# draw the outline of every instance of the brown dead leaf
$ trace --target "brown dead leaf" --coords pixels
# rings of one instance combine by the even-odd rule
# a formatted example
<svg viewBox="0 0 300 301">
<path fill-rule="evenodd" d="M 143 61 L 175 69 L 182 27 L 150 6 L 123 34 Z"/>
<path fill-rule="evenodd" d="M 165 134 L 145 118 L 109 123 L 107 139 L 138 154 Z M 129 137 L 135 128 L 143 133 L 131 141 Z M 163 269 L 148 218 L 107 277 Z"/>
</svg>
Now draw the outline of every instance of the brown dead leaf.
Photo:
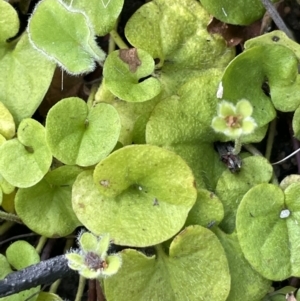
<svg viewBox="0 0 300 301">
<path fill-rule="evenodd" d="M 136 72 L 137 68 L 141 65 L 141 61 L 139 59 L 136 48 L 133 48 L 129 49 L 120 49 L 119 52 L 119 56 L 121 60 L 129 65 L 129 68 L 132 73 Z"/>
</svg>

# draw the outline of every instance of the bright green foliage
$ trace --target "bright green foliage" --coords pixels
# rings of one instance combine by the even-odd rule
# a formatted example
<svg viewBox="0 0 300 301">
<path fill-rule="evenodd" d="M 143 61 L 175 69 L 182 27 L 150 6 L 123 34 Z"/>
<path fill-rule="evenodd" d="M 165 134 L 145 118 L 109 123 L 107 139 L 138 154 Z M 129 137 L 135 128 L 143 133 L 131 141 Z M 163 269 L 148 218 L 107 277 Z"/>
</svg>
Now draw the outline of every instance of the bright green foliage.
<svg viewBox="0 0 300 301">
<path fill-rule="evenodd" d="M 146 79 L 139 83 L 140 79 L 150 76 L 154 69 L 154 60 L 146 51 L 134 48 L 129 49 L 122 49 L 110 53 L 105 62 L 103 73 L 105 80 L 104 85 L 115 95 L 119 98 L 131 102 L 142 102 L 151 99 L 160 93 L 161 89 L 160 83 L 157 78 L 151 77 Z"/>
<path fill-rule="evenodd" d="M 79 74 L 94 70 L 96 66 L 95 61 L 102 64 L 106 55 L 98 46 L 94 39 L 95 34 L 92 26 L 85 12 L 74 8 L 65 4 L 62 0 L 45 0 L 38 3 L 29 21 L 28 32 L 31 44 L 38 50 L 46 56 L 49 60 L 53 61 L 71 74 Z"/>
<path fill-rule="evenodd" d="M 197 199 L 195 204 L 192 208 L 188 215 L 187 222 L 186 220 L 186 225 L 200 225 L 206 227 L 211 227 L 220 223 L 224 217 L 224 211 L 223 206 L 219 198 L 213 193 L 209 191 L 204 189 L 199 189 L 197 195 Z"/>
<path fill-rule="evenodd" d="M 19 189 L 16 195 L 15 202 L 15 206 L 17 214 L 28 227 L 35 232 L 48 237 L 62 237 L 70 234 L 80 224 L 72 209 L 71 200 L 71 192 L 73 183 L 75 180 L 77 175 L 81 172 L 80 168 L 73 166 L 63 166 L 50 172 L 38 183 L 34 186 L 29 188 Z"/>
<path fill-rule="evenodd" d="M 230 271 L 231 281 L 231 286 L 229 295 L 226 301 L 235 301 L 239 300 L 248 301 L 260 300 L 269 290 L 271 283 L 272 282 L 262 277 L 258 272 L 254 270 L 245 258 L 239 244 L 238 239 L 236 233 L 228 235 L 223 232 L 218 228 L 214 228 L 214 232 L 219 239 L 224 249 L 227 258 Z"/>
<path fill-rule="evenodd" d="M 219 20 L 225 23 L 240 25 L 248 25 L 261 18 L 265 11 L 264 7 L 261 2 L 261 0 L 215 0 L 213 1 L 209 0 L 201 0 L 201 3 L 207 11 Z M 277 0 L 273 0 L 274 3 Z"/>
<path fill-rule="evenodd" d="M 189 211 L 196 201 L 197 194 L 194 185 L 194 178 L 190 169 L 180 157 L 171 152 L 155 146 L 145 145 L 135 145 L 121 148 L 113 153 L 97 165 L 94 174 L 94 184 L 91 172 L 84 172 L 79 175 L 73 187 L 72 199 L 74 211 L 81 222 L 91 231 L 96 234 L 110 233 L 116 244 L 131 246 L 147 246 L 157 244 L 170 238 L 178 232 L 184 224 Z"/>
<path fill-rule="evenodd" d="M 213 118 L 212 123 L 212 127 L 216 132 L 220 132 L 233 139 L 240 137 L 243 135 L 251 134 L 254 130 L 257 125 L 254 119 L 251 117 L 253 110 L 251 103 L 248 100 L 244 99 L 237 102 L 236 107 L 231 103 L 224 100 L 219 103 L 218 106 L 217 116 Z"/>
<path fill-rule="evenodd" d="M 172 95 L 180 86 L 191 78 L 199 75 L 205 70 L 212 68 L 224 68 L 232 58 L 235 50 L 227 48 L 225 43 L 222 37 L 218 35 L 211 36 L 206 29 L 210 19 L 210 15 L 205 11 L 197 1 L 185 0 L 156 0 L 147 3 L 137 10 L 127 23 L 125 29 L 125 34 L 130 43 L 136 48 L 146 50 L 154 59 L 158 59 L 157 66 L 162 70 L 157 72 L 167 95 Z M 139 28 L 143 28 L 142 32 Z"/>
<path fill-rule="evenodd" d="M 18 137 L 7 141 L 0 146 L 0 172 L 2 175 L 11 185 L 19 187 L 29 187 L 39 182 L 47 172 L 51 164 L 52 160 L 51 152 L 46 142 L 45 131 L 44 127 L 35 120 L 27 118 L 28 119 L 23 119 L 18 128 Z"/>
<path fill-rule="evenodd" d="M 19 270 L 24 268 L 28 266 L 39 262 L 40 260 L 39 256 L 35 249 L 29 243 L 25 241 L 20 240 L 15 242 L 8 247 L 6 251 L 6 258 L 1 254 L 0 259 L 1 270 L 0 277 L 1 279 L 13 271 L 11 266 L 15 269 Z M 6 297 L 0 299 L 2 301 L 23 301 L 30 297 L 30 299 L 34 301 L 37 300 L 37 295 L 36 293 L 40 290 L 40 286 L 34 288 Z M 20 256 L 20 252 L 22 252 L 22 256 Z"/>
<path fill-rule="evenodd" d="M 175 152 L 183 158 L 192 169 L 195 176 L 198 188 L 207 188 L 212 191 L 216 184 L 218 178 L 223 169 L 223 165 L 220 161 L 218 154 L 214 151 L 212 142 L 218 140 L 218 135 L 211 127 L 211 122 L 215 114 L 218 101 L 215 95 L 221 75 L 219 70 L 213 69 L 209 69 L 200 76 L 189 81 L 179 89 L 176 94 L 161 101 L 154 109 L 147 124 L 146 131 L 146 143 L 162 146 Z"/>
<path fill-rule="evenodd" d="M 168 255 L 161 245 L 155 247 L 156 255 L 149 257 L 133 249 L 126 249 L 121 252 L 123 264 L 119 272 L 113 277 L 104 280 L 104 285 L 107 301 L 119 301 L 124 300 L 124 294 L 128 300 L 137 301 L 143 300 L 144 301 L 158 300 L 171 301 L 183 301 L 187 300 L 192 301 L 204 300 L 225 301 L 228 295 L 230 287 L 230 277 L 226 257 L 220 243 L 216 237 L 211 231 L 200 226 L 191 226 L 186 228 L 175 237 L 170 246 Z"/>
<path fill-rule="evenodd" d="M 250 101 L 253 107 L 253 117 L 258 125 L 258 129 L 269 123 L 275 116 L 275 109 L 286 112 L 295 110 L 300 104 L 300 100 L 297 93 L 300 87 L 300 77 L 298 74 L 298 61 L 293 51 L 284 46 L 261 41 L 260 45 L 247 48 L 244 52 L 235 58 L 227 67 L 222 79 L 223 91 L 223 98 L 235 102 L 244 97 Z M 262 88 L 263 84 L 267 82 L 270 89 L 270 97 L 265 94 Z M 245 136 L 244 141 L 253 141 L 256 132 L 252 135 Z M 256 135 L 257 140 L 260 135 Z"/>
<path fill-rule="evenodd" d="M 257 156 L 251 156 L 243 159 L 243 164 L 241 169 L 239 173 L 232 174 L 228 169 L 224 171 L 218 181 L 215 193 L 219 197 L 222 202 L 224 207 L 225 215 L 223 220 L 220 225 L 223 230 L 228 233 L 232 233 L 234 231 L 235 227 L 236 212 L 241 200 L 247 191 L 251 188 L 257 184 L 261 183 L 265 183 L 269 182 L 272 176 L 273 170 L 271 165 L 265 158 Z"/>
<path fill-rule="evenodd" d="M 95 31 L 95 34 L 99 36 L 103 36 L 110 32 L 114 27 L 117 19 L 121 11 L 123 6 L 124 0 L 69 0 L 65 2 L 72 6 L 73 9 L 77 9 L 81 11 L 84 11 L 92 25 Z"/>
<path fill-rule="evenodd" d="M 55 66 L 35 50 L 29 43 L 27 34 L 23 34 L 19 40 L 11 41 L 6 41 L 17 34 L 19 27 L 19 22 L 17 13 L 10 4 L 2 0 L 0 3 L 0 18 L 1 22 L 0 31 L 0 100 L 10 112 L 14 118 L 15 121 L 18 125 L 23 118 L 31 117 L 41 102 L 49 86 L 54 70 Z M 10 128 L 9 135 L 12 135 L 12 128 Z M 0 132 L 2 135 L 2 129 Z"/>
<path fill-rule="evenodd" d="M 0 175 L 0 186 L 3 192 L 3 193 L 8 194 L 12 193 L 12 192 L 15 188 L 15 187 L 5 180 L 1 174 Z"/>
<path fill-rule="evenodd" d="M 54 157 L 66 164 L 72 165 L 89 166 L 94 165 L 107 156 L 112 151 L 118 140 L 120 129 L 120 120 L 116 110 L 111 105 L 103 103 L 99 103 L 89 107 L 82 99 L 75 97 L 71 97 L 62 100 L 50 109 L 46 121 L 46 133 L 47 141 Z"/>
<path fill-rule="evenodd" d="M 13 117 L 9 111 L 4 105 L 1 101 L 0 103 L 0 134 L 4 136 L 6 139 L 10 139 L 15 135 L 16 127 L 15 129 L 15 124 L 13 118 Z"/>
<path fill-rule="evenodd" d="M 120 268 L 122 264 L 122 257 L 118 254 L 106 255 L 110 245 L 110 235 L 105 235 L 98 237 L 88 232 L 86 232 L 81 234 L 78 241 L 80 249 L 71 251 L 71 252 L 65 255 L 68 260 L 68 264 L 70 268 L 76 270 L 84 277 L 90 279 L 98 279 L 116 274 Z"/>
<path fill-rule="evenodd" d="M 300 183 L 291 184 L 284 192 L 277 186 L 270 184 L 263 183 L 256 186 L 251 189 L 246 193 L 241 202 L 237 212 L 237 232 L 239 241 L 244 255 L 251 265 L 263 276 L 272 280 L 282 280 L 292 276 L 300 276 L 300 270 L 299 248 L 300 226 Z M 283 215 L 287 210 L 288 214 Z"/>
</svg>

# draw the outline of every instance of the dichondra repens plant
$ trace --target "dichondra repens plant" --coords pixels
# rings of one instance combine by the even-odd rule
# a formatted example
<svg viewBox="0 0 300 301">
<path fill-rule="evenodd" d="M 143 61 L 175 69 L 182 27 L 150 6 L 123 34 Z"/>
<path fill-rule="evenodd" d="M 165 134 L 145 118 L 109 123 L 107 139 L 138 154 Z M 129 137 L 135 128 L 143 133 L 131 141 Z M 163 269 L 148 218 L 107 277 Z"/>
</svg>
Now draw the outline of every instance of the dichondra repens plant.
<svg viewBox="0 0 300 301">
<path fill-rule="evenodd" d="M 300 229 L 300 188 L 298 178 L 290 177 L 277 184 L 269 159 L 244 151 L 243 145 L 262 141 L 278 112 L 294 112 L 292 126 L 296 137 L 300 137 L 300 81 L 298 71 L 300 47 L 282 32 L 274 31 L 246 41 L 242 52 L 238 56 L 221 35 L 208 33 L 207 27 L 212 15 L 229 24 L 248 25 L 262 17 L 264 10 L 259 0 L 239 1 L 153 0 L 142 5 L 127 21 L 122 39 L 117 31 L 124 0 L 40 0 L 30 14 L 25 31 L 19 32 L 18 12 L 5 0 L 0 1 L 0 189 L 1 219 L 14 217 L 41 237 L 38 251 L 46 238 L 67 237 L 79 227 L 86 228 L 78 237 L 78 249 L 71 249 L 65 254 L 70 268 L 79 272 L 81 278 L 95 279 L 99 282 L 108 301 L 132 300 L 195 301 L 201 300 L 228 301 L 267 301 L 280 296 L 281 292 L 268 294 L 273 281 L 280 281 L 293 276 L 300 277 L 299 245 Z M 76 95 L 61 99 L 51 106 L 43 123 L 33 119 L 33 113 L 40 107 L 57 66 L 73 77 L 93 72 L 97 66 L 103 68 L 101 83 L 94 84 L 87 102 Z M 0 258 L 1 280 L 12 272 L 12 267 L 18 270 L 39 262 L 38 252 L 26 242 L 17 240 Z M 216 143 L 234 143 L 225 157 L 231 159 L 239 153 L 242 162 L 240 170 L 234 173 L 223 164 L 214 148 Z M 38 291 L 39 287 L 8 297 L 4 300 L 21 300 Z M 108 50 L 101 49 L 97 40 L 109 34 Z M 51 293 L 39 292 L 31 300 L 47 300 Z M 25 1 L 20 1 L 18 9 L 25 8 Z M 21 251 L 24 262 L 17 259 Z M 261 88 L 268 85 L 268 93 Z"/>
</svg>

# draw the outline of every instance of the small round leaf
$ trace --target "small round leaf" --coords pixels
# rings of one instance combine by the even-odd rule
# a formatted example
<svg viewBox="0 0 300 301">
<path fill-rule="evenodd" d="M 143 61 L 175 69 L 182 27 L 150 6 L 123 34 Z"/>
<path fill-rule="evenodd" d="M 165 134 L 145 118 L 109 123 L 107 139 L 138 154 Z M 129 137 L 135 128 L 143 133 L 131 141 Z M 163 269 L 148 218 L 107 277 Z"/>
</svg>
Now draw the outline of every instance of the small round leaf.
<svg viewBox="0 0 300 301">
<path fill-rule="evenodd" d="M 104 233 L 109 233 L 116 244 L 135 246 L 145 246 L 157 244 L 168 239 L 177 233 L 183 225 L 191 208 L 195 203 L 197 194 L 194 184 L 194 178 L 190 169 L 180 157 L 171 152 L 155 146 L 145 145 L 135 145 L 121 148 L 99 163 L 96 167 L 94 173 L 94 182 L 90 171 L 84 172 L 79 175 L 73 187 L 73 208 L 80 221 L 91 231 L 97 235 Z"/>
<path fill-rule="evenodd" d="M 28 187 L 32 186 L 41 180 L 42 178 L 48 171 L 52 161 L 52 154 L 46 142 L 45 131 L 44 127 L 35 120 L 27 118 L 21 122 L 18 128 L 18 137 L 7 141 L 0 146 L 0 172 L 5 179 L 12 185 L 19 187 Z"/>
<path fill-rule="evenodd" d="M 141 102 L 152 99 L 160 93 L 161 89 L 161 83 L 155 78 L 150 76 L 154 69 L 154 60 L 146 51 L 139 49 L 133 48 L 131 49 L 122 49 L 110 53 L 105 62 L 103 73 L 105 79 L 104 83 L 110 91 L 120 99 L 131 102 Z M 150 77 L 146 79 L 141 82 L 139 80 L 145 77 Z"/>
<path fill-rule="evenodd" d="M 170 246 L 168 255 L 161 245 L 156 247 L 156 256 L 149 257 L 133 249 L 126 249 L 121 252 L 123 263 L 117 274 L 104 280 L 104 285 L 107 301 L 124 301 L 124 294 L 128 300 L 135 301 L 150 301 L 154 300 L 173 301 L 180 301 L 187 300 L 191 301 L 210 300 L 225 301 L 228 295 L 230 288 L 230 277 L 227 260 L 222 247 L 216 236 L 211 231 L 200 226 L 191 226 L 186 228 L 175 237 Z"/>
<path fill-rule="evenodd" d="M 81 172 L 80 168 L 73 166 L 63 166 L 48 173 L 39 183 L 34 186 L 29 188 L 19 189 L 16 195 L 15 202 L 15 208 L 18 215 L 29 228 L 35 232 L 48 237 L 62 237 L 71 233 L 80 223 L 72 210 L 71 195 L 72 185 L 77 175 Z"/>
<path fill-rule="evenodd" d="M 47 141 L 54 157 L 66 164 L 72 165 L 89 166 L 94 165 L 104 158 L 112 151 L 118 140 L 120 129 L 120 120 L 116 109 L 111 105 L 103 103 L 99 103 L 93 106 L 89 109 L 86 103 L 79 98 L 71 97 L 62 100 L 50 109 L 46 121 L 46 133 Z"/>
</svg>

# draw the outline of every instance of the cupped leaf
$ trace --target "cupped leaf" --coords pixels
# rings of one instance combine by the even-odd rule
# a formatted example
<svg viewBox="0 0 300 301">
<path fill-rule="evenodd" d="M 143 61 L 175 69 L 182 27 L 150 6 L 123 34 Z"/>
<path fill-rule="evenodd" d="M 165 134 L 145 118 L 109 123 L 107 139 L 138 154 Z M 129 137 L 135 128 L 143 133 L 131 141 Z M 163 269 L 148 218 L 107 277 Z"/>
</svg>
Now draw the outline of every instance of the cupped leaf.
<svg viewBox="0 0 300 301">
<path fill-rule="evenodd" d="M 241 300 L 246 301 L 261 300 L 266 294 L 269 290 L 272 283 L 271 281 L 264 278 L 258 272 L 254 270 L 245 258 L 242 251 L 238 241 L 237 234 L 235 233 L 228 235 L 223 232 L 223 231 L 216 227 L 212 229 L 219 239 L 224 249 L 227 258 L 230 271 L 231 279 L 231 286 L 229 295 L 226 301 L 234 301 Z"/>
<path fill-rule="evenodd" d="M 96 35 L 103 36 L 110 32 L 114 28 L 115 24 L 124 4 L 124 0 L 99 0 L 101 1 L 95 0 L 70 0 L 64 1 L 73 7 L 71 8 L 77 9 L 84 12 L 88 16 L 89 20 L 93 26 Z"/>
<path fill-rule="evenodd" d="M 104 280 L 105 293 L 108 301 L 119 301 L 124 300 L 124 293 L 129 300 L 136 301 L 164 300 L 165 301 L 188 301 L 208 300 L 223 301 L 227 298 L 230 287 L 230 278 L 227 261 L 222 246 L 216 237 L 211 231 L 200 226 L 191 226 L 186 228 L 176 236 L 170 246 L 168 256 L 160 245 L 156 247 L 156 256 L 149 257 L 135 250 L 130 249 L 126 249 L 121 252 L 123 260 L 123 264 L 119 272 L 113 277 Z"/>
<path fill-rule="evenodd" d="M 118 140 L 120 129 L 120 120 L 117 112 L 113 106 L 103 103 L 96 104 L 90 108 L 82 99 L 75 97 L 70 97 L 62 100 L 50 109 L 46 121 L 46 138 L 54 157 L 66 164 L 72 165 L 89 166 L 94 165 L 104 158 L 112 151 Z"/>
<path fill-rule="evenodd" d="M 127 23 L 125 29 L 125 34 L 130 43 L 135 47 L 146 51 L 157 61 L 157 69 L 158 79 L 161 81 L 165 91 L 169 95 L 176 94 L 176 90 L 184 83 L 191 78 L 199 75 L 205 70 L 212 68 L 224 68 L 234 56 L 234 49 L 227 48 L 224 39 L 218 35 L 211 36 L 206 29 L 211 16 L 196 1 L 184 0 L 156 0 L 147 3 L 137 10 Z M 142 25 L 143 31 L 139 30 Z"/>
<path fill-rule="evenodd" d="M 19 189 L 16 195 L 15 202 L 15 208 L 18 215 L 26 225 L 35 232 L 48 237 L 62 237 L 71 233 L 80 223 L 76 217 L 72 209 L 71 198 L 72 185 L 75 180 L 77 175 L 81 172 L 80 168 L 73 166 L 63 166 L 48 173 L 39 183 L 34 186 L 29 188 Z"/>
<path fill-rule="evenodd" d="M 102 63 L 106 55 L 98 46 L 94 38 L 95 33 L 85 12 L 66 4 L 60 0 L 45 0 L 38 3 L 29 21 L 28 27 L 28 31 L 31 44 L 39 51 L 45 55 L 48 59 L 53 61 L 71 74 L 79 74 L 94 70 L 96 66 L 95 61 Z"/>
<path fill-rule="evenodd" d="M 299 106 L 300 102 L 298 95 L 300 84 L 300 77 L 298 74 L 298 61 L 293 51 L 286 47 L 275 43 L 273 44 L 265 43 L 263 42 L 258 46 L 251 47 L 238 56 L 230 63 L 226 69 L 222 79 L 223 91 L 223 98 L 235 102 L 242 98 L 245 98 L 250 101 L 254 109 L 252 117 L 254 118 L 259 127 L 265 125 L 275 117 L 275 113 L 274 106 L 277 110 L 285 112 L 293 111 Z M 269 86 L 270 92 L 263 91 L 263 85 Z M 266 96 L 266 92 L 270 94 L 270 96 Z"/>
<path fill-rule="evenodd" d="M 134 246 L 147 246 L 157 244 L 170 238 L 180 230 L 184 223 L 188 213 L 196 200 L 196 190 L 194 186 L 194 178 L 190 169 L 180 157 L 173 153 L 155 146 L 145 145 L 135 145 L 121 148 L 113 153 L 97 165 L 94 172 L 94 182 L 90 171 L 81 173 L 74 184 L 72 198 L 73 208 L 80 221 L 91 231 L 96 234 L 109 233 L 116 244 Z"/>
<path fill-rule="evenodd" d="M 270 184 L 262 183 L 252 188 L 246 193 L 241 202 L 237 212 L 237 232 L 239 241 L 244 254 L 249 263 L 263 276 L 268 279 L 275 280 L 282 280 L 292 276 L 300 276 L 300 270 L 299 248 L 300 226 L 300 183 L 291 184 L 284 192 L 277 186 Z"/>
<path fill-rule="evenodd" d="M 225 232 L 230 233 L 234 232 L 235 226 L 236 212 L 241 201 L 246 192 L 255 185 L 266 182 L 265 183 L 269 182 L 271 178 L 273 173 L 273 169 L 269 162 L 263 157 L 258 156 L 246 157 L 248 158 L 243 159 L 243 164 L 241 170 L 237 173 L 233 173 L 228 170 L 224 171 L 218 181 L 215 193 L 219 197 L 223 204 L 225 213 L 224 214 L 224 218 L 220 225 L 220 226 Z"/>
<path fill-rule="evenodd" d="M 50 84 L 55 67 L 55 64 L 46 59 L 43 55 L 39 53 L 30 45 L 27 34 L 23 34 L 16 44 L 16 41 L 8 42 L 0 40 L 0 100 L 10 112 L 13 116 L 16 124 L 20 123 L 22 119 L 31 117 L 41 102 Z M 8 5 L 5 1 L 0 1 L 0 8 L 0 12 L 5 14 L 5 18 L 0 17 L 0 18 L 5 24 L 4 29 L 9 24 L 14 25 L 13 17 L 9 18 L 10 12 L 7 8 L 1 7 Z M 9 37 L 15 36 L 14 30 Z M 1 24 L 0 35 L 3 27 Z M 8 17 L 9 21 L 5 21 L 6 17 Z"/>
<path fill-rule="evenodd" d="M 35 120 L 27 118 L 21 122 L 18 128 L 18 137 L 7 141 L 0 146 L 0 174 L 12 185 L 19 187 L 28 187 L 32 186 L 41 180 L 43 176 L 47 173 L 52 161 L 52 157 L 51 152 L 46 142 L 45 131 L 44 127 Z"/>
<path fill-rule="evenodd" d="M 161 89 L 160 82 L 155 78 L 150 76 L 154 70 L 154 59 L 145 51 L 140 49 L 133 48 L 129 49 L 121 49 L 110 53 L 105 62 L 103 71 L 103 75 L 105 80 L 104 83 L 110 91 L 120 99 L 132 102 L 142 102 L 151 99 L 160 93 Z M 145 79 L 141 82 L 138 81 L 146 77 L 150 77 Z"/>
<path fill-rule="evenodd" d="M 219 198 L 213 193 L 209 191 L 204 189 L 198 190 L 197 199 L 195 204 L 192 208 L 188 215 L 187 222 L 186 220 L 186 225 L 199 225 L 210 228 L 211 227 L 219 224 L 222 220 L 224 216 L 224 211 L 223 206 Z"/>
<path fill-rule="evenodd" d="M 295 137 L 298 139 L 300 139 L 300 105 L 296 110 L 293 117 L 292 124 L 293 129 Z"/>
<path fill-rule="evenodd" d="M 240 25 L 248 25 L 261 18 L 265 11 L 264 7 L 260 0 L 234 0 L 236 1 L 229 0 L 225 1 L 219 0 L 209 1 L 211 0 L 201 0 L 201 3 L 206 10 L 216 18 L 221 21 L 225 23 Z M 277 0 L 273 0 L 274 3 Z"/>
</svg>

